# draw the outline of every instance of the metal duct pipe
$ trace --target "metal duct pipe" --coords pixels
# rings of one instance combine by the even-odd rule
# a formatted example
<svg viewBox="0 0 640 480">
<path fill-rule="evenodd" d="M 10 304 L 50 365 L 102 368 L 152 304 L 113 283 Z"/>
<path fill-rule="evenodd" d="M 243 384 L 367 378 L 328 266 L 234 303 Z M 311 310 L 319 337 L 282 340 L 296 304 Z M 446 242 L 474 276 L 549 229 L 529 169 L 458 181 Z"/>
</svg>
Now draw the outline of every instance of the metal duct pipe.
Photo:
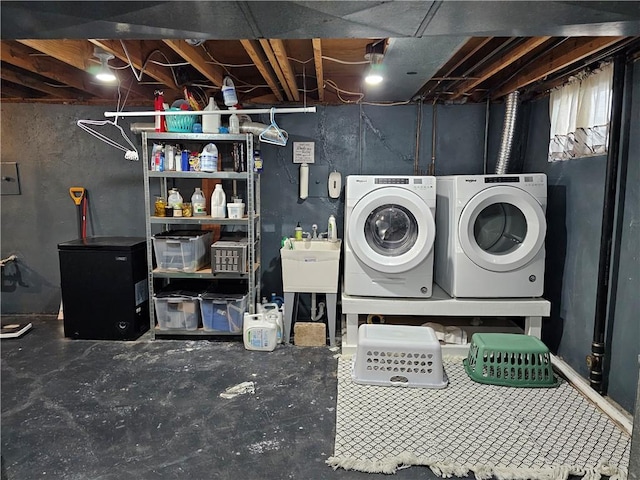
<svg viewBox="0 0 640 480">
<path fill-rule="evenodd" d="M 587 356 L 587 365 L 589 369 L 589 378 L 591 387 L 599 393 L 603 394 L 606 390 L 603 378 L 603 370 L 605 359 L 605 334 L 610 282 L 611 257 L 617 193 L 618 169 L 618 162 L 620 149 L 625 77 L 625 60 L 623 55 L 618 55 L 614 61 L 609 139 L 605 181 L 605 190 L 602 219 L 597 286 L 594 325 L 592 347 L 592 353 Z"/>
<path fill-rule="evenodd" d="M 496 168 L 496 174 L 506 174 L 508 169 L 518 111 L 518 102 L 519 92 L 515 91 L 507 95 L 505 109 L 505 117 L 500 148 Z"/>
<path fill-rule="evenodd" d="M 240 133 L 252 133 L 257 137 L 264 132 L 263 137 L 275 141 L 279 140 L 277 133 L 275 129 L 271 129 L 265 132 L 269 125 L 264 124 L 256 122 L 245 122 L 247 121 L 241 123 L 240 128 Z M 278 130 L 283 134 L 284 138 L 288 140 L 288 133 L 281 129 Z"/>
<path fill-rule="evenodd" d="M 138 134 L 144 132 L 155 132 L 155 123 L 145 123 L 138 122 L 130 124 L 130 131 L 135 134 Z"/>
</svg>

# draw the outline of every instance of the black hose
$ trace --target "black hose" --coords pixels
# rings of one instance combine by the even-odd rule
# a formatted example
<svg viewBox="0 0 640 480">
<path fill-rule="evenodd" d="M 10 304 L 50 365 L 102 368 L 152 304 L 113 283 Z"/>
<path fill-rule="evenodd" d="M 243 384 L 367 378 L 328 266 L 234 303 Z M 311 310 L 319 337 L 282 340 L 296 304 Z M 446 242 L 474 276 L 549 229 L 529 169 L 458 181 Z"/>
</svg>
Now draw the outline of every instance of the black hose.
<svg viewBox="0 0 640 480">
<path fill-rule="evenodd" d="M 620 150 L 623 103 L 626 64 L 624 55 L 618 55 L 614 61 L 611 114 L 608 151 L 606 168 L 605 187 L 602 221 L 596 299 L 595 314 L 592 347 L 592 353 L 588 358 L 590 386 L 599 393 L 604 393 L 603 374 L 603 365 L 605 358 L 605 345 L 606 317 L 608 304 L 610 269 L 617 191 L 618 167 L 618 159 Z"/>
</svg>

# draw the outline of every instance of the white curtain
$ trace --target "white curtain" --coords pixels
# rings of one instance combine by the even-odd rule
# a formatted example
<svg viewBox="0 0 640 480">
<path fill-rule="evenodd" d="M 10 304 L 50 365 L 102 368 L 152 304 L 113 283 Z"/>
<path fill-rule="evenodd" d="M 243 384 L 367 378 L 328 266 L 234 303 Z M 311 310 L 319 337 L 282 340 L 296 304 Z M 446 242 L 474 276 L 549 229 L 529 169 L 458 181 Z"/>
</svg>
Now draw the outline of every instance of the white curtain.
<svg viewBox="0 0 640 480">
<path fill-rule="evenodd" d="M 550 119 L 551 123 L 549 151 L 548 160 L 552 161 L 606 154 L 607 150 L 610 116 L 613 73 L 613 64 L 609 64 L 602 67 L 593 73 L 574 80 L 566 85 L 551 92 L 550 101 Z"/>
</svg>

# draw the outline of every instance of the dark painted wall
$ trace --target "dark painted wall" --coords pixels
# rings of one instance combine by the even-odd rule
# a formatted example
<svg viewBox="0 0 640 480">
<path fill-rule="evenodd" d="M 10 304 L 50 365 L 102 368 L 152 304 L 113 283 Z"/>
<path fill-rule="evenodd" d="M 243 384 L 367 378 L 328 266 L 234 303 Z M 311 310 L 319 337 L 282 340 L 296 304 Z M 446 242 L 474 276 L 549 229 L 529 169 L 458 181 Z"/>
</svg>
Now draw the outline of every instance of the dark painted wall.
<svg viewBox="0 0 640 480">
<path fill-rule="evenodd" d="M 545 172 L 548 176 L 547 241 L 547 255 L 544 296 L 552 302 L 551 318 L 544 321 L 543 338 L 547 344 L 584 377 L 589 377 L 585 359 L 590 352 L 593 333 L 604 189 L 606 157 L 596 157 L 549 163 L 546 159 L 548 145 L 549 123 L 547 98 L 537 102 L 529 108 L 531 115 L 524 170 Z M 633 74 L 633 97 L 627 171 L 621 187 L 625 196 L 619 215 L 621 219 L 614 257 L 618 260 L 613 272 L 612 283 L 618 287 L 611 300 L 611 311 L 608 319 L 609 339 L 609 395 L 627 410 L 632 412 L 637 380 L 637 357 L 640 352 L 640 323 L 638 319 L 640 283 L 640 200 L 640 141 L 637 136 L 640 105 L 640 63 L 635 63 Z"/>
<path fill-rule="evenodd" d="M 56 244 L 76 236 L 76 211 L 67 191 L 71 185 L 83 185 L 90 191 L 90 235 L 144 235 L 142 164 L 125 161 L 122 153 L 90 137 L 74 124 L 78 118 L 103 119 L 104 108 L 5 104 L 2 108 L 2 162 L 19 161 L 22 196 L 2 196 L 2 256 L 18 253 L 20 278 L 7 282 L 3 278 L 2 309 L 4 313 L 56 312 L 59 305 L 59 273 Z M 327 173 L 335 169 L 345 177 L 351 174 L 414 174 L 418 107 L 414 106 L 381 107 L 351 105 L 319 108 L 316 114 L 277 115 L 277 123 L 290 134 L 287 148 L 261 144 L 265 172 L 261 176 L 263 227 L 263 295 L 282 294 L 279 249 L 281 236 L 291 235 L 298 221 L 307 232 L 315 222 L 323 232 L 330 213 L 337 216 L 339 237 L 343 237 L 343 199 L 329 199 L 326 190 Z M 532 105 L 525 139 L 514 146 L 514 168 L 548 173 L 550 189 L 547 290 L 553 311 L 552 318 L 545 323 L 544 334 L 549 344 L 585 375 L 584 358 L 590 347 L 595 289 L 604 168 L 604 158 L 554 164 L 546 163 L 549 125 L 546 100 Z M 438 105 L 435 114 L 436 129 L 435 170 L 436 175 L 483 173 L 485 105 Z M 623 231 L 623 257 L 636 252 L 635 257 L 622 259 L 620 274 L 635 280 L 618 288 L 616 337 L 620 347 L 613 360 L 637 354 L 638 332 L 629 315 L 638 302 L 629 292 L 638 291 L 637 268 L 638 169 L 630 171 L 625 225 L 633 225 Z M 298 166 L 292 162 L 292 146 L 295 141 L 315 141 L 315 163 L 310 168 L 310 197 L 303 202 L 298 198 Z M 425 175 L 432 159 L 433 106 L 423 106 L 418 172 Z M 502 126 L 503 106 L 491 107 L 488 172 L 493 171 Z M 620 385 L 629 385 L 626 375 L 636 375 L 632 367 L 627 374 L 617 369 L 611 395 L 629 410 L 634 397 Z M 639 158 L 637 139 L 629 158 Z M 139 144 L 139 138 L 128 133 L 128 122 L 121 120 L 126 132 Z M 268 123 L 268 115 L 258 120 Z M 639 74 L 635 75 L 636 92 Z"/>
</svg>

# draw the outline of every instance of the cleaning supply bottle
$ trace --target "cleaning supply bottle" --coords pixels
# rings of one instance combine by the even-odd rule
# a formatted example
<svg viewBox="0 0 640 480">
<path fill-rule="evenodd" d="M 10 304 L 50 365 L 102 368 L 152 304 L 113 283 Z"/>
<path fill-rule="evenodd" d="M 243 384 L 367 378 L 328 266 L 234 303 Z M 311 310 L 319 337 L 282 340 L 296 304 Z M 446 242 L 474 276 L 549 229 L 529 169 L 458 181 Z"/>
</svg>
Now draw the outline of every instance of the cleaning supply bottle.
<svg viewBox="0 0 640 480">
<path fill-rule="evenodd" d="M 216 184 L 213 192 L 211 198 L 211 216 L 214 218 L 226 218 L 226 195 L 223 189 L 221 184 Z"/>
<path fill-rule="evenodd" d="M 194 216 L 202 216 L 206 215 L 206 203 L 205 198 L 200 188 L 196 187 L 194 192 L 191 198 L 192 207 Z"/>
<path fill-rule="evenodd" d="M 295 228 L 295 239 L 298 240 L 302 240 L 303 234 L 302 227 L 301 227 L 299 222 L 298 222 L 296 227 Z"/>
<path fill-rule="evenodd" d="M 220 121 L 220 114 L 211 114 L 209 115 L 202 115 L 202 129 L 203 133 L 211 133 L 215 134 L 219 133 Z M 208 105 L 205 107 L 204 111 L 215 111 L 219 109 L 213 97 L 210 97 Z"/>
<path fill-rule="evenodd" d="M 215 144 L 209 142 L 203 149 L 200 156 L 201 165 L 200 167 L 201 171 L 208 172 L 214 172 L 218 170 L 218 150 Z"/>
<path fill-rule="evenodd" d="M 327 239 L 331 242 L 336 242 L 337 240 L 337 232 L 336 221 L 334 215 L 330 215 L 328 222 Z"/>
<path fill-rule="evenodd" d="M 222 91 L 224 102 L 227 107 L 232 107 L 239 103 L 238 102 L 237 96 L 234 83 L 230 77 L 226 76 L 223 80 L 223 84 L 221 89 Z"/>
<path fill-rule="evenodd" d="M 237 114 L 235 113 L 234 113 L 230 115 L 229 120 L 229 133 L 232 134 L 239 134 L 240 132 L 239 118 Z M 229 111 L 230 110 L 236 110 L 235 107 L 230 107 Z"/>
</svg>

